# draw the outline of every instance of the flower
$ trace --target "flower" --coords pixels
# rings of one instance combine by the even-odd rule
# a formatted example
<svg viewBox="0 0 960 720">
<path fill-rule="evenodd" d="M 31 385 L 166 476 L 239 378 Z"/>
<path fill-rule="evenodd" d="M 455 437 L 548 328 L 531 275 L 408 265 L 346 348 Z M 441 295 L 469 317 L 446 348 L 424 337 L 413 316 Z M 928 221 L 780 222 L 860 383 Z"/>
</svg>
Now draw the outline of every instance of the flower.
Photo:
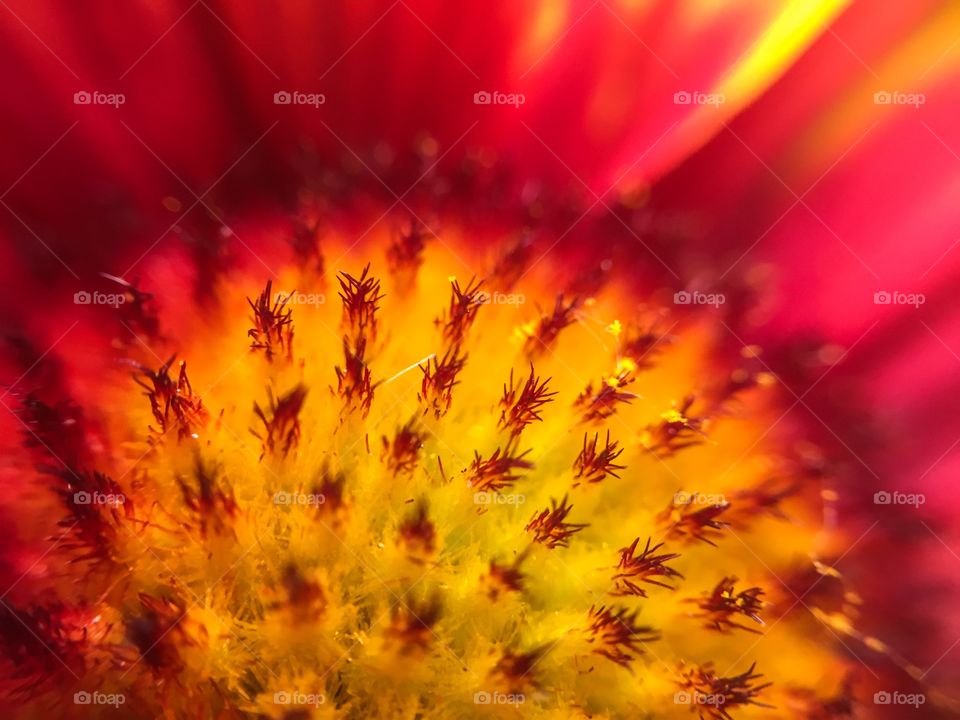
<svg viewBox="0 0 960 720">
<path fill-rule="evenodd" d="M 924 559 L 945 543 L 939 516 L 918 512 L 932 486 L 905 483 L 907 462 L 941 473 L 952 434 L 933 395 L 945 363 L 923 360 L 937 375 L 920 384 L 912 349 L 884 371 L 906 389 L 887 405 L 936 427 L 893 463 L 888 485 L 874 468 L 898 455 L 877 442 L 898 428 L 889 424 L 849 437 L 877 403 L 862 373 L 878 368 L 918 311 L 943 305 L 924 283 L 952 278 L 944 215 L 932 212 L 919 247 L 942 256 L 915 282 L 895 243 L 889 269 L 863 242 L 889 233 L 859 202 L 829 203 L 873 172 L 893 137 L 909 126 L 900 166 L 918 162 L 948 173 L 953 138 L 937 100 L 948 100 L 955 9 L 933 3 L 890 8 L 879 33 L 866 2 L 730 3 L 720 11 L 694 3 L 546 2 L 506 10 L 403 2 L 348 10 L 302 4 L 269 12 L 176 1 L 123 9 L 93 4 L 79 23 L 45 7 L 9 5 L 8 65 L 25 68 L 5 84 L 19 143 L 0 164 L 12 182 L 1 198 L 11 219 L 4 307 L 16 332 L 6 366 L 9 458 L 4 487 L 14 539 L 3 553 L 3 690 L 30 717 L 45 707 L 174 716 L 457 717 L 516 710 L 554 716 L 846 717 L 858 708 L 918 706 L 949 717 L 949 611 L 926 634 L 901 632 L 919 617 L 884 603 L 946 584 Z M 935 207 L 947 184 L 936 175 L 925 183 L 893 181 L 864 194 L 898 221 Z M 949 351 L 952 327 L 943 315 L 921 316 L 923 332 Z M 838 256 L 848 260 L 842 287 L 818 281 Z M 128 32 L 101 39 L 103 29 L 121 21 Z M 825 78 L 818 62 L 841 67 Z"/>
<path fill-rule="evenodd" d="M 47 491 L 20 501 L 34 519 L 55 518 L 45 574 L 30 586 L 58 598 L 57 604 L 11 599 L 10 613 L 45 612 L 10 679 L 15 696 L 53 703 L 61 688 L 119 696 L 131 713 L 234 712 L 281 716 L 289 705 L 314 705 L 322 713 L 388 716 L 429 704 L 437 717 L 463 717 L 478 703 L 534 704 L 548 712 L 634 713 L 645 707 L 679 717 L 708 701 L 678 702 L 692 672 L 731 677 L 739 689 L 724 696 L 724 712 L 793 701 L 798 690 L 829 698 L 849 664 L 826 642 L 806 642 L 811 615 L 794 610 L 789 588 L 774 578 L 802 575 L 838 538 L 820 524 L 821 480 L 788 447 L 763 435 L 776 404 L 766 399 L 769 374 L 711 337 L 709 310 L 673 324 L 653 341 L 638 342 L 664 319 L 661 311 L 639 302 L 613 270 L 587 293 L 576 270 L 553 304 L 558 281 L 568 271 L 549 262 L 506 265 L 514 246 L 501 244 L 482 281 L 456 278 L 461 262 L 485 266 L 453 227 L 414 258 L 396 252 L 414 230 L 403 228 L 386 244 L 352 251 L 348 235 L 315 248 L 318 263 L 303 265 L 289 248 L 275 287 L 257 268 L 209 278 L 216 301 L 201 314 L 157 288 L 157 331 L 118 348 L 123 365 L 104 364 L 73 397 L 83 414 L 22 395 L 17 417 L 37 461 Z M 781 684 L 778 690 L 734 672 L 746 647 L 725 635 L 743 627 L 729 617 L 742 608 L 747 620 L 780 630 L 755 652 Z M 717 609 L 708 624 L 686 604 L 732 577 L 749 578 L 733 606 Z M 148 317 L 152 302 L 128 293 L 120 305 L 135 317 Z M 358 270 L 339 272 L 336 286 L 320 270 L 329 255 Z M 726 477 L 710 473 L 739 459 L 743 464 Z M 789 654 L 783 650 L 804 643 L 804 659 Z M 36 475 L 21 450 L 22 472 Z"/>
</svg>

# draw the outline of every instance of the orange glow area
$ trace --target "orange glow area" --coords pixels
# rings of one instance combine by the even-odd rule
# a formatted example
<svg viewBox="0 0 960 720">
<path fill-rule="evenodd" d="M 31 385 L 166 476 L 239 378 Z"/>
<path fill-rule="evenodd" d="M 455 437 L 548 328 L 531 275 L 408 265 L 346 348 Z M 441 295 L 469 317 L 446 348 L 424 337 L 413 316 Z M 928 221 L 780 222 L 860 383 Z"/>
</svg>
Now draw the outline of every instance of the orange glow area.
<svg viewBox="0 0 960 720">
<path fill-rule="evenodd" d="M 512 716 L 518 697 L 538 717 L 690 716 L 689 698 L 709 694 L 710 686 L 685 681 L 694 668 L 733 678 L 755 666 L 757 695 L 723 697 L 737 718 L 770 717 L 768 705 L 795 709 L 840 692 L 844 663 L 823 640 L 835 632 L 804 609 L 833 596 L 834 576 L 797 603 L 814 558 L 833 551 L 835 539 L 822 528 L 821 484 L 783 435 L 766 432 L 783 411 L 776 388 L 744 352 L 736 365 L 718 360 L 726 344 L 706 315 L 674 316 L 618 280 L 616 268 L 592 291 L 557 302 L 559 269 L 545 258 L 521 277 L 495 256 L 469 260 L 491 270 L 478 291 L 456 250 L 469 253 L 468 238 L 451 227 L 441 242 L 427 242 L 421 263 L 388 261 L 389 237 L 363 252 L 325 242 L 325 258 L 337 259 L 324 278 L 288 264 L 271 283 L 268 306 L 291 321 L 273 337 L 277 342 L 292 325 L 292 352 L 251 349 L 252 305 L 264 290 L 263 273 L 223 275 L 214 291 L 219 306 L 199 316 L 173 310 L 177 303 L 155 289 L 175 331 L 179 358 L 168 371 L 175 385 L 183 359 L 189 380 L 171 395 L 186 419 L 162 433 L 142 387 L 123 380 L 97 390 L 106 405 L 123 408 L 109 419 L 115 465 L 132 468 L 116 482 L 133 503 L 99 511 L 115 532 L 108 554 L 124 572 L 97 601 L 106 640 L 119 642 L 131 615 L 151 618 L 156 646 L 112 679 L 129 698 L 166 704 L 172 713 L 213 700 L 206 676 L 239 709 L 281 718 L 290 707 L 275 700 L 285 692 L 312 699 L 315 717 L 394 717 L 419 708 L 422 717 Z M 704 611 L 704 599 L 727 578 L 736 578 L 732 595 L 759 588 L 761 625 L 742 612 Z M 449 410 L 423 379 L 456 355 L 467 357 L 451 388 Z M 370 284 L 350 321 L 335 273 L 356 290 L 368 262 Z M 649 547 L 675 572 L 657 575 L 642 563 L 617 570 L 623 554 L 632 559 Z M 186 691 L 149 687 L 153 662 L 175 669 Z M 532 369 L 535 385 L 547 381 L 533 415 L 514 408 Z M 588 446 L 607 455 L 609 472 L 582 473 Z M 367 369 L 373 394 L 365 413 L 362 387 L 348 401 L 346 388 Z M 365 345 L 359 375 L 346 362 L 344 341 L 352 352 Z M 163 610 L 146 611 L 144 597 L 167 599 Z M 495 463 L 497 450 L 516 462 L 506 471 Z M 453 282 L 467 300 L 451 309 Z M 606 389 L 622 397 L 608 405 L 597 400 Z M 567 310 L 564 322 L 550 324 L 556 307 Z M 714 529 L 699 519 L 715 509 Z M 569 507 L 565 518 L 547 511 Z"/>
</svg>

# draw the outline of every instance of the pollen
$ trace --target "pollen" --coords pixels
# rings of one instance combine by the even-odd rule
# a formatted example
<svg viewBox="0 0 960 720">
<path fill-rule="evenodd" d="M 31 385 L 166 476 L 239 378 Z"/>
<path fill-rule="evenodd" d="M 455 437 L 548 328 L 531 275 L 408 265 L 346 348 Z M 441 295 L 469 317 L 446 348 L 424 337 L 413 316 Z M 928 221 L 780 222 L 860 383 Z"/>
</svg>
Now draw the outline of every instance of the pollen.
<svg viewBox="0 0 960 720">
<path fill-rule="evenodd" d="M 334 230 L 276 262 L 277 277 L 235 268 L 209 279 L 220 304 L 201 315 L 187 300 L 149 291 L 179 312 L 161 317 L 154 341 L 168 361 L 137 357 L 134 372 L 98 378 L 80 406 L 21 397 L 17 414 L 29 428 L 27 451 L 63 457 L 63 466 L 37 463 L 48 491 L 53 545 L 46 561 L 56 568 L 44 614 L 27 613 L 12 593 L 8 606 L 26 629 L 4 647 L 21 659 L 23 647 L 47 645 L 64 663 L 23 662 L 24 687 L 46 688 L 36 706 L 49 714 L 56 686 L 82 690 L 76 679 L 99 673 L 104 688 L 126 694 L 128 709 L 142 717 L 420 717 L 433 720 L 500 715 L 481 700 L 503 692 L 532 717 L 654 717 L 753 718 L 764 708 L 789 719 L 801 692 L 806 707 L 827 706 L 842 693 L 849 656 L 825 642 L 810 642 L 811 625 L 834 626 L 838 604 L 825 592 L 834 559 L 815 554 L 831 546 L 822 519 L 821 480 L 794 456 L 799 443 L 770 430 L 784 409 L 734 345 L 719 343 L 710 313 L 674 319 L 612 271 L 564 267 L 531 251 L 529 239 L 491 237 L 480 253 L 472 229 L 449 225 L 439 243 L 420 223 L 401 222 L 360 247 Z M 802 604 L 785 603 L 781 577 L 799 586 L 813 577 L 824 581 Z M 723 700 L 717 705 L 677 703 L 677 692 Z M 274 699 L 291 697 L 324 698 L 307 710 Z M 299 296 L 335 298 L 313 306 L 298 302 Z M 526 298 L 518 304 L 490 302 L 495 297 Z"/>
</svg>

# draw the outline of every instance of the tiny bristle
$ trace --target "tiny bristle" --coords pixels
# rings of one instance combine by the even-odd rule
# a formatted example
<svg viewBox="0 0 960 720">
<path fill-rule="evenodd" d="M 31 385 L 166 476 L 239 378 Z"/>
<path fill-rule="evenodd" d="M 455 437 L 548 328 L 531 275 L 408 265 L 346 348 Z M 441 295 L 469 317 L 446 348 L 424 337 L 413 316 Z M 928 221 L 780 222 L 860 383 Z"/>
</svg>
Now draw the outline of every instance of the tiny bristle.
<svg viewBox="0 0 960 720">
<path fill-rule="evenodd" d="M 770 686 L 770 683 L 756 684 L 762 675 L 754 672 L 755 664 L 742 674 L 722 678 L 715 670 L 711 662 L 700 666 L 681 668 L 681 677 L 678 684 L 682 691 L 696 695 L 696 704 L 704 720 L 730 720 L 732 710 L 750 705 L 773 710 L 773 706 L 759 702 L 758 698 L 761 692 Z M 705 697 L 710 702 L 702 702 Z"/>
<path fill-rule="evenodd" d="M 207 415 L 199 395 L 194 393 L 188 377 L 186 363 L 181 360 L 175 381 L 169 374 L 176 357 L 172 357 L 155 371 L 142 366 L 135 380 L 146 392 L 154 418 L 159 426 L 157 432 L 162 436 L 175 427 L 181 440 L 191 435 L 206 421 Z"/>
<path fill-rule="evenodd" d="M 238 510 L 232 487 L 224 476 L 221 467 L 213 463 L 206 464 L 197 453 L 192 476 L 178 476 L 177 481 L 180 487 L 184 504 L 193 515 L 201 535 L 206 536 L 211 531 L 217 535 L 231 532 L 231 522 Z"/>
<path fill-rule="evenodd" d="M 426 406 L 424 413 L 432 411 L 436 419 L 442 418 L 449 410 L 452 404 L 453 388 L 459 383 L 458 376 L 465 365 L 467 358 L 466 354 L 462 354 L 458 344 L 448 351 L 439 359 L 435 356 L 419 367 L 423 374 L 420 393 L 417 398 Z"/>
<path fill-rule="evenodd" d="M 542 544 L 551 549 L 558 547 L 568 547 L 571 536 L 583 530 L 588 524 L 569 523 L 565 521 L 573 507 L 567 503 L 566 495 L 559 503 L 551 497 L 551 507 L 535 513 L 525 528 L 526 532 L 534 532 L 534 542 Z"/>
<path fill-rule="evenodd" d="M 426 438 L 426 434 L 417 427 L 416 418 L 413 418 L 397 430 L 393 438 L 382 437 L 382 448 L 381 457 L 390 473 L 395 476 L 402 475 L 409 475 L 417 466 L 420 451 Z"/>
<path fill-rule="evenodd" d="M 448 347 L 455 347 L 463 344 L 469 330 L 473 324 L 480 308 L 484 303 L 484 295 L 480 288 L 484 281 L 472 278 L 463 289 L 455 278 L 451 280 L 451 296 L 448 307 L 440 317 L 434 322 L 441 327 L 443 337 Z"/>
<path fill-rule="evenodd" d="M 272 281 L 268 280 L 264 289 L 255 301 L 247 298 L 252 311 L 252 319 L 253 327 L 248 330 L 248 335 L 251 339 L 251 349 L 262 351 L 269 362 L 276 356 L 281 354 L 288 359 L 292 358 L 292 348 L 294 333 L 294 327 L 292 321 L 292 310 L 286 306 L 291 296 L 279 293 L 274 297 L 272 293 Z"/>
<path fill-rule="evenodd" d="M 481 492 L 499 492 L 512 486 L 521 477 L 515 473 L 521 470 L 530 470 L 534 467 L 533 463 L 525 458 L 529 454 L 530 450 L 518 453 L 516 446 L 511 444 L 502 450 L 498 447 L 489 458 L 484 458 L 477 451 L 468 472 L 468 485 L 476 491 Z"/>
<path fill-rule="evenodd" d="M 640 538 L 636 538 L 629 547 L 620 549 L 620 559 L 613 577 L 615 585 L 612 595 L 632 595 L 647 598 L 647 591 L 637 583 L 645 583 L 672 590 L 676 588 L 669 581 L 684 578 L 678 571 L 668 566 L 668 563 L 680 557 L 679 553 L 667 553 L 657 554 L 663 543 L 652 546 L 649 537 L 642 552 L 635 554 Z"/>
<path fill-rule="evenodd" d="M 541 421 L 540 408 L 552 401 L 557 393 L 547 389 L 550 378 L 543 380 L 536 376 L 534 368 L 531 362 L 529 375 L 523 385 L 515 385 L 512 369 L 510 374 L 509 385 L 504 385 L 502 398 L 500 402 L 501 416 L 497 425 L 507 430 L 515 437 L 519 435 L 526 426 L 536 421 Z"/>
<path fill-rule="evenodd" d="M 616 608 L 603 606 L 597 607 L 593 606 L 588 613 L 588 641 L 595 645 L 593 652 L 629 670 L 635 656 L 630 653 L 643 654 L 642 644 L 655 641 L 660 638 L 660 634 L 651 627 L 637 624 L 638 609 L 631 611 L 623 607 Z"/>
<path fill-rule="evenodd" d="M 345 410 L 349 411 L 358 410 L 362 417 L 366 417 L 371 407 L 375 389 L 377 384 L 372 382 L 372 373 L 366 362 L 365 356 L 367 345 L 365 337 L 360 337 L 355 344 L 351 344 L 350 338 L 345 335 L 342 344 L 344 359 L 344 367 L 335 366 L 335 372 L 338 380 L 337 393 L 343 400 Z"/>
<path fill-rule="evenodd" d="M 358 279 L 343 270 L 338 275 L 340 290 L 339 296 L 343 306 L 342 328 L 350 337 L 355 345 L 368 341 L 372 343 L 377 339 L 377 315 L 380 301 L 385 297 L 380 291 L 380 281 L 369 275 L 370 267 L 368 262 Z"/>
<path fill-rule="evenodd" d="M 614 374 L 603 378 L 598 384 L 589 383 L 576 399 L 574 406 L 582 411 L 582 422 L 590 424 L 602 422 L 615 414 L 621 404 L 628 404 L 638 397 L 634 393 L 623 390 L 635 380 L 631 369 L 622 369 Z"/>
<path fill-rule="evenodd" d="M 556 299 L 553 309 L 541 316 L 533 332 L 526 340 L 524 348 L 527 358 L 534 358 L 551 348 L 562 330 L 576 321 L 576 312 L 579 308 L 581 303 L 580 297 L 576 296 L 565 302 L 564 297 L 561 293 Z"/>
<path fill-rule="evenodd" d="M 688 541 L 698 540 L 715 546 L 713 539 L 729 524 L 719 518 L 731 505 L 725 501 L 710 503 L 702 506 L 694 505 L 699 496 L 694 493 L 685 498 L 686 493 L 680 492 L 666 509 L 658 515 L 657 521 L 664 530 L 668 539 L 682 539 Z"/>
<path fill-rule="evenodd" d="M 648 452 L 662 458 L 669 457 L 686 448 L 701 444 L 706 440 L 705 428 L 708 418 L 693 415 L 690 411 L 695 399 L 693 395 L 689 395 L 672 409 L 662 414 L 660 421 L 647 427 L 642 436 L 642 442 Z"/>
<path fill-rule="evenodd" d="M 605 477 L 610 476 L 619 478 L 618 470 L 623 470 L 627 466 L 616 464 L 616 461 L 623 452 L 617 441 L 611 441 L 609 431 L 607 431 L 603 447 L 598 450 L 599 433 L 595 433 L 591 441 L 585 432 L 582 448 L 574 462 L 573 467 L 576 481 L 572 487 L 576 487 L 583 483 L 591 484 L 601 482 Z"/>
<path fill-rule="evenodd" d="M 264 409 L 254 402 L 253 410 L 264 426 L 262 431 L 250 431 L 263 442 L 261 458 L 267 454 L 278 453 L 285 457 L 299 442 L 301 429 L 299 418 L 308 390 L 303 384 L 299 384 L 277 399 L 268 388 L 268 407 Z"/>
<path fill-rule="evenodd" d="M 737 577 L 723 577 L 713 589 L 700 598 L 692 600 L 701 611 L 694 616 L 704 620 L 705 626 L 723 633 L 727 633 L 735 629 L 741 629 L 752 633 L 761 634 L 758 629 L 741 624 L 736 618 L 740 617 L 751 620 L 758 625 L 764 625 L 759 613 L 764 606 L 762 598 L 764 591 L 759 587 L 752 587 L 736 592 Z"/>
<path fill-rule="evenodd" d="M 416 279 L 417 274 L 424 260 L 423 255 L 426 244 L 427 236 L 420 224 L 412 220 L 408 225 L 397 230 L 387 251 L 387 261 L 388 269 L 401 292 L 408 292 L 412 287 Z"/>
</svg>

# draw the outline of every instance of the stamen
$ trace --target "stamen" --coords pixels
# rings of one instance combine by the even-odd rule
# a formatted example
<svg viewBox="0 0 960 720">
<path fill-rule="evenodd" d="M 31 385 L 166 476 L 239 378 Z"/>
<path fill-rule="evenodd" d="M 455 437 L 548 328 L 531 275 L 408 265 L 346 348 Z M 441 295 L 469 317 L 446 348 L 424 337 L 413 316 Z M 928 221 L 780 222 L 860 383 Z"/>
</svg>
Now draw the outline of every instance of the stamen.
<svg viewBox="0 0 960 720">
<path fill-rule="evenodd" d="M 488 573 L 481 579 L 486 581 L 488 586 L 487 593 L 490 599 L 495 602 L 503 592 L 522 592 L 524 585 L 524 574 L 519 569 L 529 553 L 525 551 L 517 556 L 513 563 L 508 565 L 491 560 Z"/>
<path fill-rule="evenodd" d="M 158 432 L 161 436 L 176 424 L 178 431 L 178 438 L 181 440 L 193 434 L 196 427 L 205 422 L 207 415 L 200 398 L 193 393 L 184 361 L 179 362 L 179 373 L 175 383 L 169 375 L 169 370 L 175 359 L 174 355 L 155 372 L 141 366 L 140 375 L 151 383 L 148 384 L 135 375 L 135 382 L 146 390 L 145 394 L 149 400 L 152 412 L 159 426 Z"/>
<path fill-rule="evenodd" d="M 483 295 L 480 290 L 483 281 L 472 278 L 465 289 L 461 290 L 458 282 L 454 277 L 451 281 L 452 292 L 448 309 L 441 316 L 435 320 L 436 324 L 442 327 L 442 333 L 448 347 L 456 347 L 462 345 L 470 328 L 475 320 L 479 309 L 483 304 Z"/>
<path fill-rule="evenodd" d="M 558 505 L 555 499 L 551 498 L 551 508 L 534 514 L 525 529 L 526 532 L 534 531 L 534 541 L 542 544 L 551 549 L 558 547 L 569 547 L 569 537 L 589 526 L 589 524 L 575 524 L 563 522 L 573 507 L 567 504 L 567 499 L 565 495 Z"/>
<path fill-rule="evenodd" d="M 133 333 L 146 335 L 151 338 L 159 338 L 159 322 L 155 305 L 153 301 L 153 295 L 141 290 L 137 286 L 140 278 L 135 278 L 131 283 L 122 278 L 106 273 L 99 273 L 102 277 L 120 286 L 124 292 L 124 303 L 118 307 L 118 311 L 122 320 Z"/>
<path fill-rule="evenodd" d="M 392 610 L 391 625 L 385 632 L 388 647 L 398 645 L 400 655 L 416 655 L 429 650 L 431 638 L 435 635 L 434 627 L 441 617 L 442 607 L 440 596 L 435 594 L 423 601 L 411 600 L 396 604 Z"/>
<path fill-rule="evenodd" d="M 183 499 L 188 509 L 198 516 L 201 535 L 205 537 L 209 526 L 215 534 L 222 534 L 237 513 L 238 507 L 232 490 L 225 480 L 220 478 L 220 468 L 213 464 L 206 467 L 197 453 L 193 477 L 196 485 L 180 476 L 177 476 Z"/>
<path fill-rule="evenodd" d="M 588 433 L 584 434 L 583 446 L 572 467 L 576 471 L 574 487 L 580 486 L 581 481 L 589 484 L 598 483 L 608 476 L 621 477 L 615 471 L 625 469 L 626 466 L 615 464 L 616 459 L 622 454 L 623 449 L 618 447 L 618 441 L 610 442 L 610 432 L 607 430 L 605 444 L 601 451 L 597 452 L 598 433 L 595 433 L 593 440 L 588 443 Z"/>
<path fill-rule="evenodd" d="M 736 577 L 725 577 L 708 593 L 700 599 L 690 600 L 696 603 L 702 612 L 694 616 L 706 620 L 706 626 L 725 634 L 734 629 L 742 629 L 752 633 L 760 634 L 759 630 L 738 623 L 732 618 L 737 615 L 742 615 L 761 625 L 765 624 L 758 614 L 765 603 L 760 599 L 764 592 L 760 587 L 751 587 L 736 594 L 735 589 Z"/>
<path fill-rule="evenodd" d="M 366 337 L 360 337 L 355 346 L 355 351 L 351 346 L 349 337 L 343 336 L 344 369 L 335 366 L 338 383 L 337 393 L 344 401 L 344 405 L 347 412 L 359 408 L 362 418 L 366 417 L 371 407 L 375 388 L 378 384 L 372 384 L 372 374 L 365 361 Z"/>
<path fill-rule="evenodd" d="M 537 664 L 547 651 L 550 646 L 544 645 L 525 653 L 518 653 L 507 648 L 491 672 L 491 676 L 501 682 L 506 688 L 507 692 L 516 695 L 521 694 L 530 687 L 536 688 L 538 686 L 532 672 Z"/>
<path fill-rule="evenodd" d="M 583 408 L 582 422 L 587 423 L 596 423 L 604 421 L 616 413 L 619 403 L 629 404 L 639 396 L 622 390 L 634 381 L 632 367 L 617 370 L 617 374 L 603 378 L 596 390 L 592 382 L 581 392 L 574 403 L 574 407 Z"/>
<path fill-rule="evenodd" d="M 495 287 L 507 291 L 511 289 L 523 278 L 532 257 L 533 243 L 531 232 L 523 232 L 501 254 L 496 261 L 490 275 Z"/>
<path fill-rule="evenodd" d="M 412 513 L 406 517 L 400 526 L 399 531 L 400 541 L 410 553 L 411 559 L 424 561 L 435 553 L 436 533 L 435 526 L 429 518 L 427 503 L 421 499 L 417 504 Z"/>
<path fill-rule="evenodd" d="M 634 657 L 628 651 L 639 654 L 644 652 L 637 644 L 655 641 L 661 637 L 652 627 L 637 625 L 636 620 L 639 610 L 629 612 L 627 608 L 610 608 L 603 606 L 598 607 L 590 607 L 588 615 L 590 624 L 588 628 L 589 642 L 599 645 L 592 651 L 629 670 Z"/>
<path fill-rule="evenodd" d="M 134 504 L 132 499 L 126 497 L 121 488 L 111 477 L 99 472 L 75 474 L 71 471 L 65 471 L 60 474 L 66 481 L 66 488 L 60 491 L 70 515 L 57 524 L 65 530 L 60 542 L 65 549 L 79 553 L 71 562 L 91 561 L 95 563 L 112 563 L 113 549 L 117 540 L 122 518 L 131 519 L 134 515 Z"/>
<path fill-rule="evenodd" d="M 483 459 L 475 450 L 475 457 L 471 465 L 467 485 L 479 492 L 499 492 L 512 486 L 521 477 L 513 473 L 517 470 L 531 470 L 534 466 L 532 462 L 524 459 L 530 451 L 529 449 L 517 455 L 515 445 L 510 444 L 502 452 L 499 446 L 488 459 Z"/>
<path fill-rule="evenodd" d="M 719 677 L 713 669 L 713 663 L 681 670 L 682 678 L 678 685 L 686 691 L 697 694 L 697 698 L 703 698 L 711 702 L 697 702 L 694 708 L 700 712 L 701 717 L 713 720 L 729 720 L 733 717 L 730 713 L 733 708 L 752 705 L 772 710 L 773 706 L 758 702 L 757 698 L 761 691 L 769 687 L 771 683 L 757 685 L 753 684 L 763 676 L 754 672 L 755 663 L 744 673 L 730 677 Z"/>
<path fill-rule="evenodd" d="M 275 401 L 271 388 L 268 388 L 268 404 L 269 418 L 256 402 L 253 406 L 254 412 L 264 425 L 265 436 L 251 429 L 251 433 L 262 441 L 261 460 L 268 453 L 279 451 L 285 458 L 300 440 L 300 430 L 299 415 L 306 397 L 307 389 L 303 384 L 298 385 Z"/>
<path fill-rule="evenodd" d="M 426 242 L 426 234 L 417 222 L 411 220 L 408 226 L 398 230 L 387 251 L 387 263 L 389 272 L 394 278 L 401 293 L 406 293 L 411 290 L 415 282 L 417 273 L 423 262 L 423 253 Z"/>
<path fill-rule="evenodd" d="M 460 348 L 458 344 L 446 352 L 440 360 L 433 356 L 432 363 L 428 362 L 425 366 L 419 366 L 423 374 L 420 393 L 418 393 L 418 400 L 427 406 L 425 413 L 432 410 L 436 419 L 439 419 L 449 411 L 452 403 L 452 388 L 459 383 L 457 376 L 466 364 L 467 355 L 460 355 Z"/>
<path fill-rule="evenodd" d="M 285 607 L 291 612 L 292 618 L 295 623 L 306 623 L 315 622 L 321 618 L 327 606 L 327 599 L 322 587 L 317 582 L 307 579 L 294 564 L 290 563 L 284 568 L 281 581 L 286 597 Z"/>
<path fill-rule="evenodd" d="M 699 509 L 691 509 L 698 496 L 694 494 L 689 496 L 685 502 L 679 502 L 677 497 L 685 493 L 677 493 L 670 506 L 657 516 L 657 520 L 660 525 L 666 528 L 667 538 L 678 538 L 698 540 L 715 545 L 710 536 L 718 535 L 729 523 L 716 519 L 731 506 L 729 502 L 721 502 L 707 505 Z"/>
<path fill-rule="evenodd" d="M 688 395 L 679 405 L 662 414 L 660 423 L 653 425 L 649 425 L 640 439 L 648 452 L 662 458 L 670 457 L 680 450 L 703 443 L 706 437 L 704 430 L 708 418 L 689 415 L 689 410 L 695 399 L 693 395 Z"/>
<path fill-rule="evenodd" d="M 377 333 L 376 313 L 379 309 L 379 302 L 384 297 L 380 292 L 380 281 L 368 276 L 370 266 L 369 262 L 364 268 L 359 279 L 353 277 L 345 271 L 338 274 L 338 279 L 341 289 L 339 295 L 343 305 L 343 328 L 348 333 L 356 346 L 366 341 L 375 342 Z"/>
<path fill-rule="evenodd" d="M 547 384 L 551 378 L 541 381 L 535 374 L 532 362 L 529 376 L 521 389 L 514 386 L 513 369 L 510 373 L 509 386 L 504 385 L 503 396 L 500 402 L 502 410 L 498 426 L 509 429 L 512 437 L 518 437 L 524 428 L 533 422 L 543 420 L 538 411 L 541 406 L 553 401 L 553 396 L 558 393 L 547 391 Z"/>
<path fill-rule="evenodd" d="M 787 499 L 795 494 L 800 488 L 800 483 L 794 480 L 774 477 L 766 479 L 756 487 L 743 489 L 735 491 L 732 496 L 733 508 L 730 515 L 730 524 L 745 530 L 753 520 L 766 515 L 781 520 L 785 520 L 789 518 L 780 506 Z"/>
<path fill-rule="evenodd" d="M 575 296 L 570 301 L 565 303 L 563 294 L 559 294 L 556 299 L 554 308 L 550 313 L 542 315 L 534 331 L 528 336 L 524 348 L 525 354 L 530 358 L 535 358 L 547 349 L 551 348 L 560 332 L 575 321 L 575 312 L 581 304 L 581 299 Z"/>
<path fill-rule="evenodd" d="M 647 325 L 628 325 L 627 330 L 623 335 L 621 349 L 622 354 L 632 360 L 639 371 L 652 368 L 664 348 L 673 342 L 673 338 L 665 335 L 660 329 L 662 323 L 657 319 Z"/>
<path fill-rule="evenodd" d="M 638 536 L 629 547 L 620 549 L 620 560 L 617 568 L 618 572 L 613 576 L 615 587 L 611 594 L 615 596 L 632 595 L 642 597 L 647 597 L 646 591 L 636 583 L 642 582 L 668 589 L 675 590 L 674 586 L 654 578 L 661 577 L 665 579 L 684 578 L 679 572 L 667 566 L 667 563 L 681 556 L 677 553 L 655 555 L 656 551 L 663 546 L 662 542 L 651 548 L 651 541 L 648 537 L 644 550 L 639 555 L 633 556 L 639 542 Z"/>
<path fill-rule="evenodd" d="M 284 353 L 289 361 L 292 357 L 292 345 L 294 333 L 292 322 L 292 310 L 286 307 L 291 295 L 282 296 L 278 294 L 276 298 L 272 298 L 272 281 L 268 280 L 265 288 L 255 302 L 246 298 L 253 312 L 252 321 L 255 326 L 248 331 L 248 337 L 252 338 L 251 349 L 263 350 L 268 361 L 272 361 L 274 355 L 280 352 Z"/>
<path fill-rule="evenodd" d="M 161 678 L 174 682 L 183 670 L 185 666 L 180 654 L 180 647 L 194 644 L 183 629 L 183 624 L 187 614 L 185 602 L 179 598 L 158 598 L 141 592 L 139 599 L 143 614 L 133 618 L 127 622 L 126 637 L 137 649 L 145 662 Z"/>
<path fill-rule="evenodd" d="M 397 431 L 392 442 L 386 436 L 382 436 L 382 449 L 381 458 L 385 463 L 389 472 L 395 476 L 403 474 L 409 475 L 416 467 L 420 450 L 426 437 L 424 433 L 417 430 L 415 419 L 411 419 Z"/>
</svg>

